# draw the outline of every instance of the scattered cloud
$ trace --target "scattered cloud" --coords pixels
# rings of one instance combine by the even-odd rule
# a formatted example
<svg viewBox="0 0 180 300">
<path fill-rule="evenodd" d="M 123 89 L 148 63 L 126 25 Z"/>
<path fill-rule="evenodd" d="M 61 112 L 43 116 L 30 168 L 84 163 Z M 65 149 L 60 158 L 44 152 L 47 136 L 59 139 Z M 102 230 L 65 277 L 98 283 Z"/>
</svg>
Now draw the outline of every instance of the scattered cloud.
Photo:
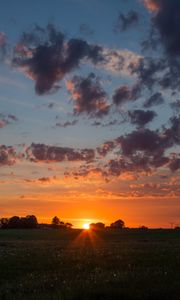
<svg viewBox="0 0 180 300">
<path fill-rule="evenodd" d="M 13 123 L 18 121 L 18 119 L 15 115 L 9 114 L 10 115 L 5 115 L 1 113 L 0 114 L 0 128 L 2 128 L 10 124 L 14 124 Z"/>
<path fill-rule="evenodd" d="M 131 10 L 126 14 L 120 12 L 117 20 L 115 24 L 113 29 L 115 33 L 116 33 L 120 32 L 125 31 L 133 26 L 137 25 L 139 20 L 139 15 L 136 11 L 132 10 Z"/>
<path fill-rule="evenodd" d="M 7 39 L 6 34 L 4 32 L 0 32 L 0 61 L 4 59 L 6 53 Z"/>
<path fill-rule="evenodd" d="M 180 4 L 179 0 L 144 0 L 144 2 L 146 6 L 149 10 L 154 12 L 153 19 L 154 26 L 156 27 L 159 32 L 161 40 L 167 52 L 170 56 L 179 56 L 180 54 L 180 34 L 179 30 L 180 22 L 179 16 L 180 12 Z"/>
<path fill-rule="evenodd" d="M 10 146 L 0 145 L 0 167 L 14 165 L 18 158 L 18 155 L 14 147 Z"/>
<path fill-rule="evenodd" d="M 135 110 L 133 111 L 129 111 L 128 113 L 130 120 L 131 123 L 137 125 L 141 127 L 141 126 L 145 126 L 145 125 L 153 120 L 157 115 L 154 111 L 149 111 L 151 110 L 146 111 L 142 110 Z"/>
<path fill-rule="evenodd" d="M 76 125 L 78 122 L 78 120 L 74 120 L 70 121 L 62 122 L 58 122 L 54 125 L 57 127 L 66 128 L 67 127 Z"/>
<path fill-rule="evenodd" d="M 54 146 L 50 146 L 43 144 L 38 144 L 32 143 L 26 150 L 27 159 L 28 159 L 33 162 L 43 162 L 48 163 L 53 162 L 74 161 L 84 161 L 88 162 L 92 161 L 95 157 L 95 153 L 93 149 L 81 149 L 79 150 L 71 148 L 65 147 Z"/>
<path fill-rule="evenodd" d="M 74 102 L 74 110 L 75 114 L 80 114 L 85 113 L 90 116 L 92 117 L 96 116 L 97 117 L 101 117 L 108 114 L 110 107 L 110 106 L 107 101 L 106 97 L 107 97 L 106 93 L 102 87 L 100 81 L 98 77 L 96 77 L 94 73 L 90 73 L 86 78 L 79 76 L 74 76 L 73 79 L 67 82 L 67 88 L 71 95 Z"/>
<path fill-rule="evenodd" d="M 35 81 L 35 89 L 37 94 L 40 95 L 56 91 L 59 87 L 59 83 L 64 77 L 67 74 L 79 66 L 81 60 L 85 58 L 89 59 L 94 64 L 104 59 L 101 54 L 102 50 L 100 46 L 88 44 L 85 40 L 79 39 L 72 39 L 66 40 L 64 34 L 56 29 L 53 24 L 49 24 L 45 29 L 37 25 L 31 30 L 33 31 L 23 33 L 19 42 L 14 49 L 13 66 L 23 70 L 29 77 Z"/>
<path fill-rule="evenodd" d="M 145 101 L 143 106 L 146 108 L 148 108 L 154 106 L 159 105 L 164 103 L 164 100 L 161 93 L 159 92 L 158 92 L 154 94 L 149 98 Z"/>
</svg>

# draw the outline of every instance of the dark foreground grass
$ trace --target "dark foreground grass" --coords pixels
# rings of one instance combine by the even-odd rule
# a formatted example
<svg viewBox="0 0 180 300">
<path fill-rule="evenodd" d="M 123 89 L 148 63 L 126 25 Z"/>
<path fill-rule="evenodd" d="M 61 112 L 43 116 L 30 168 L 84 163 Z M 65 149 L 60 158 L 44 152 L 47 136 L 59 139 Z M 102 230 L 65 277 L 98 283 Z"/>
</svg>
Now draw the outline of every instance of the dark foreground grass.
<svg viewBox="0 0 180 300">
<path fill-rule="evenodd" d="M 180 300 L 180 232 L 173 230 L 151 230 L 144 232 L 133 230 L 125 230 L 118 232 L 87 233 L 77 230 L 68 231 L 52 230 L 0 230 L 0 299 L 5 300 L 19 300 L 23 299 L 28 300 L 32 299 L 35 300 L 57 299 L 68 300 L 91 300 L 95 299 L 100 300 L 116 300 L 120 299 L 125 300 L 176 300 Z"/>
</svg>

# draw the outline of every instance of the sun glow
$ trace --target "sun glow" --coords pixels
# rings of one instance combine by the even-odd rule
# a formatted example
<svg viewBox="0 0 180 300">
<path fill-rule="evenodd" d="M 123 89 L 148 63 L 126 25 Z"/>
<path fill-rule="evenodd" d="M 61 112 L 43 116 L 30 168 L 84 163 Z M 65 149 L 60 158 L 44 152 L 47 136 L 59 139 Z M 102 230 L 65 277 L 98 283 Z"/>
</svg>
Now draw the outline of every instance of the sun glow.
<svg viewBox="0 0 180 300">
<path fill-rule="evenodd" d="M 86 223 L 84 224 L 83 225 L 83 229 L 88 230 L 90 229 L 90 224 Z"/>
</svg>

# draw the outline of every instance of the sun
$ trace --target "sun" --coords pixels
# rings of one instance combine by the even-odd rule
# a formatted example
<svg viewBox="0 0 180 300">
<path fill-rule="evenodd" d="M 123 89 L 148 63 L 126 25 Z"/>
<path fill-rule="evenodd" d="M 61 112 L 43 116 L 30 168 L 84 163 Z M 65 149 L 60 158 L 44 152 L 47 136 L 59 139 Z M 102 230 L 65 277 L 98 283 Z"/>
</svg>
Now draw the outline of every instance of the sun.
<svg viewBox="0 0 180 300">
<path fill-rule="evenodd" d="M 83 229 L 88 230 L 90 229 L 90 224 L 86 223 L 84 224 L 83 225 Z"/>
</svg>

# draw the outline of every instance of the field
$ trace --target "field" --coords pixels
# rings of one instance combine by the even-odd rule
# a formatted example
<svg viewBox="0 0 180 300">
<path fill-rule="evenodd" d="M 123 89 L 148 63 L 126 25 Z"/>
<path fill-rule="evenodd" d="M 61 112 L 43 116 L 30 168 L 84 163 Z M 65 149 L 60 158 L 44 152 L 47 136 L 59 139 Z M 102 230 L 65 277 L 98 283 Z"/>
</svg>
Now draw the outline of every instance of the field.
<svg viewBox="0 0 180 300">
<path fill-rule="evenodd" d="M 123 230 L 111 232 L 97 232 L 99 233 L 77 230 L 0 230 L 0 299 L 7 300 L 30 300 L 28 299 L 39 300 L 53 299 L 60 300 L 91 300 L 95 299 L 100 300 L 116 300 L 120 299 L 125 300 L 171 300 L 180 299 L 180 231 L 172 230 L 148 230 L 147 232 L 138 230 Z"/>
</svg>

